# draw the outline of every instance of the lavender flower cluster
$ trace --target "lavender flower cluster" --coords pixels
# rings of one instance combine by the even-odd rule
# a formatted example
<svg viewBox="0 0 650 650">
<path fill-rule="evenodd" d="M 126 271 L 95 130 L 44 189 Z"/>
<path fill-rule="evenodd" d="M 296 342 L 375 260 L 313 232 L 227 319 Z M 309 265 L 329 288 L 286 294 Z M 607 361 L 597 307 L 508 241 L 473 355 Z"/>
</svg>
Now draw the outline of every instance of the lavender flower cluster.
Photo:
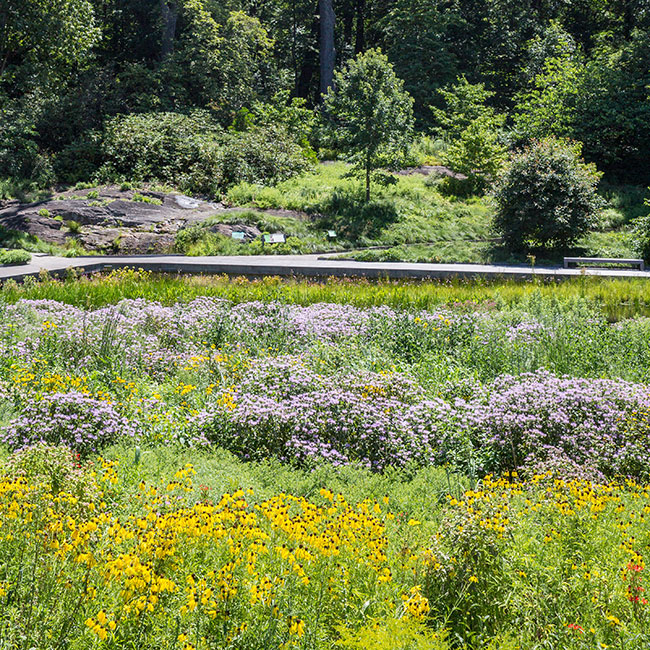
<svg viewBox="0 0 650 650">
<path fill-rule="evenodd" d="M 424 330 L 427 324 L 431 333 L 443 330 L 448 334 L 455 327 L 473 327 L 472 318 L 443 311 L 435 313 L 406 314 L 384 307 L 361 309 L 352 306 L 325 303 L 302 306 L 294 304 L 251 302 L 234 305 L 226 301 L 202 296 L 190 302 L 164 306 L 159 303 L 141 299 L 120 301 L 117 305 L 89 311 L 50 300 L 23 300 L 0 309 L 0 326 L 6 333 L 0 337 L 0 354 L 16 361 L 27 361 L 45 354 L 56 354 L 61 362 L 73 365 L 76 371 L 81 371 L 92 363 L 93 358 L 111 353 L 128 368 L 147 371 L 160 378 L 174 366 L 182 366 L 192 357 L 205 351 L 205 343 L 216 343 L 217 347 L 225 342 L 277 338 L 284 333 L 283 345 L 295 351 L 302 349 L 315 341 L 332 343 L 343 339 L 379 335 L 392 324 L 402 326 L 406 320 L 418 330 Z M 43 331 L 44 322 L 50 327 Z"/>
<path fill-rule="evenodd" d="M 559 473 L 599 479 L 616 475 L 647 475 L 650 471 L 650 390 L 647 386 L 619 380 L 558 377 L 542 369 L 534 373 L 499 377 L 486 388 L 485 394 L 467 402 L 457 400 L 456 407 L 459 421 L 472 438 L 477 449 L 483 450 L 485 470 L 527 468 L 536 471 L 553 470 Z"/>
<path fill-rule="evenodd" d="M 271 456 L 307 465 L 325 461 L 337 466 L 354 462 L 378 471 L 388 466 L 403 466 L 413 462 L 420 464 L 436 462 L 445 446 L 449 423 L 453 420 L 451 405 L 440 399 L 426 400 L 420 389 L 408 378 L 398 373 L 381 374 L 368 372 L 352 375 L 320 375 L 306 367 L 300 360 L 283 357 L 277 361 L 268 359 L 256 366 L 240 385 L 216 395 L 215 403 L 200 413 L 193 422 L 196 433 L 212 442 L 228 448 L 245 458 L 263 458 Z"/>
<path fill-rule="evenodd" d="M 102 447 L 124 437 L 132 437 L 136 434 L 133 425 L 116 411 L 113 405 L 106 401 L 95 399 L 77 392 L 54 393 L 27 402 L 18 418 L 12 420 L 0 435 L 0 440 L 14 450 L 23 449 L 39 443 L 46 443 L 52 445 L 65 445 L 84 455 L 97 451 Z"/>
<path fill-rule="evenodd" d="M 271 455 L 305 464 L 327 461 L 337 465 L 356 462 L 377 471 L 391 465 L 443 463 L 450 461 L 480 473 L 516 469 L 532 472 L 554 470 L 565 475 L 597 477 L 648 474 L 650 453 L 650 425 L 644 417 L 650 414 L 650 393 L 646 386 L 615 380 L 593 380 L 554 376 L 547 371 L 500 377 L 469 400 L 427 399 L 412 381 L 400 373 L 333 376 L 320 375 L 306 367 L 300 358 L 266 359 L 251 368 L 249 376 L 237 386 L 216 396 L 216 402 L 198 415 L 193 422 L 196 432 L 246 458 L 261 458 Z"/>
<path fill-rule="evenodd" d="M 105 378 L 102 389 L 106 395 L 118 390 L 127 375 L 133 383 L 158 387 L 150 392 L 172 430 L 191 428 L 196 441 L 206 438 L 247 458 L 262 458 L 271 455 L 305 464 L 327 461 L 335 464 L 360 463 L 377 471 L 393 465 L 453 462 L 480 472 L 524 468 L 534 471 L 549 468 L 568 473 L 595 476 L 648 475 L 650 399 L 647 386 L 613 379 L 578 379 L 542 371 L 517 375 L 521 370 L 543 366 L 545 350 L 554 348 L 559 365 L 566 356 L 563 342 L 571 338 L 571 321 L 554 313 L 455 313 L 448 311 L 409 313 L 382 307 L 367 309 L 335 304 L 300 305 L 256 302 L 237 304 L 205 297 L 169 306 L 146 300 L 125 300 L 114 306 L 88 311 L 50 300 L 20 301 L 14 305 L 0 305 L 0 373 L 12 378 L 11 364 L 41 363 L 71 374 Z M 77 393 L 25 398 L 25 408 L 0 437 L 14 449 L 36 442 L 65 443 L 86 452 L 124 435 L 133 436 L 133 427 L 108 403 Z M 587 313 L 571 344 L 572 359 L 595 344 L 646 347 L 643 324 L 612 328 Z M 368 352 L 385 360 L 398 359 L 402 372 L 377 373 L 358 369 L 369 366 L 357 350 L 372 341 Z M 257 346 L 235 370 L 220 366 L 220 345 Z M 461 364 L 463 385 L 444 385 L 444 374 Z M 495 377 L 510 361 L 513 374 Z M 186 423 L 189 407 L 200 412 Z M 426 390 L 407 372 L 417 372 Z"/>
</svg>

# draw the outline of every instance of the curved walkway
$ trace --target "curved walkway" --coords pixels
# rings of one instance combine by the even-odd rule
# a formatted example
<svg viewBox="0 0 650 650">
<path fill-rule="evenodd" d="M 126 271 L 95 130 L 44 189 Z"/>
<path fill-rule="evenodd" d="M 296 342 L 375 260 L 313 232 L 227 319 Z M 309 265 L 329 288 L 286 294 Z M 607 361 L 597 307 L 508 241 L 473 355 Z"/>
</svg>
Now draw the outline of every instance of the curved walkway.
<svg viewBox="0 0 650 650">
<path fill-rule="evenodd" d="M 617 278 L 650 278 L 650 272 L 630 269 L 574 268 L 515 266 L 467 264 L 437 264 L 390 262 L 360 262 L 315 255 L 239 256 L 192 257 L 176 255 L 97 256 L 65 258 L 34 254 L 29 265 L 0 267 L 0 281 L 11 279 L 19 281 L 28 276 L 34 276 L 44 271 L 57 276 L 64 275 L 69 268 L 82 269 L 84 273 L 128 267 L 136 267 L 155 272 L 218 274 L 237 276 L 295 276 L 321 278 L 329 276 L 403 279 L 418 279 L 460 277 L 498 277 L 516 279 L 526 279 L 534 276 L 546 278 L 565 278 L 583 275 Z"/>
</svg>

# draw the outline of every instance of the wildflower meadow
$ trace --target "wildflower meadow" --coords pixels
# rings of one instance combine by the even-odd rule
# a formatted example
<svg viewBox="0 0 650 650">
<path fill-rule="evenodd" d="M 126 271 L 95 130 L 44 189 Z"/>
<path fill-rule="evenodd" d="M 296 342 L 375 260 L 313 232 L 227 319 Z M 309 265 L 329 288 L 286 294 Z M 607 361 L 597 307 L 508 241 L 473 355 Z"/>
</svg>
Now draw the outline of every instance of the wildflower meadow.
<svg viewBox="0 0 650 650">
<path fill-rule="evenodd" d="M 43 280 L 0 289 L 0 650 L 109 649 L 247 650 L 347 648 L 469 650 L 650 648 L 650 610 L 646 561 L 650 547 L 650 321 L 640 308 L 616 313 L 597 296 L 611 288 L 542 286 L 515 291 L 511 285 L 479 286 L 475 300 L 466 298 L 471 286 L 444 288 L 444 299 L 405 304 L 359 299 L 359 287 L 266 284 L 237 280 L 220 286 L 187 281 L 187 291 L 163 292 L 159 279 L 139 271 L 122 271 L 89 280 Z M 141 296 L 119 291 L 119 286 L 141 286 Z M 387 289 L 366 284 L 367 294 Z"/>
</svg>

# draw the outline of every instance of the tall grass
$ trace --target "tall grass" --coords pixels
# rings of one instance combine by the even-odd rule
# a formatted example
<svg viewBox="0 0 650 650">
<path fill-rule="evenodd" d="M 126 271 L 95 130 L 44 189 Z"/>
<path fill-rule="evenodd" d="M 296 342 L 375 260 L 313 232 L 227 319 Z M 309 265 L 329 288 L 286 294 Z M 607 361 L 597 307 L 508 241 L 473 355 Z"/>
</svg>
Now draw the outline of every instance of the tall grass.
<svg viewBox="0 0 650 650">
<path fill-rule="evenodd" d="M 0 290 L 0 300 L 12 303 L 20 299 L 52 299 L 79 306 L 95 307 L 115 303 L 124 298 L 145 298 L 169 305 L 179 301 L 188 301 L 198 296 L 217 296 L 236 303 L 254 300 L 268 301 L 275 300 L 305 305 L 320 302 L 351 304 L 361 307 L 384 305 L 402 309 L 428 309 L 444 303 L 469 310 L 491 302 L 513 307 L 536 295 L 542 298 L 563 301 L 580 297 L 599 306 L 610 320 L 650 315 L 650 286 L 645 279 L 612 279 L 586 276 L 560 281 L 546 281 L 536 278 L 526 281 L 452 278 L 438 281 L 403 281 L 332 278 L 322 281 L 312 281 L 296 278 L 265 277 L 261 279 L 231 278 L 227 276 L 184 276 L 150 273 L 134 270 L 120 270 L 109 274 L 78 278 L 74 273 L 68 280 L 58 280 L 45 276 L 39 280 L 29 278 L 21 285 L 7 280 Z"/>
</svg>

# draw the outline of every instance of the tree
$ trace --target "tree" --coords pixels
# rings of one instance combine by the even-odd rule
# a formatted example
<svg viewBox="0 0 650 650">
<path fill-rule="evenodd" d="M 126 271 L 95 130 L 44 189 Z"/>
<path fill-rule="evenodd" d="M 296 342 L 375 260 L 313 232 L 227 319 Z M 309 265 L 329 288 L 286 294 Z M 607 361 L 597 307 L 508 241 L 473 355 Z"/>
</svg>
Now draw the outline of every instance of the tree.
<svg viewBox="0 0 650 650">
<path fill-rule="evenodd" d="M 493 123 L 485 117 L 479 117 L 472 121 L 449 146 L 444 153 L 443 162 L 455 171 L 467 176 L 466 189 L 467 193 L 482 193 L 497 174 L 506 158 L 507 148 L 499 142 L 499 135 Z"/>
<path fill-rule="evenodd" d="M 321 96 L 325 96 L 332 84 L 336 53 L 334 41 L 335 17 L 332 0 L 319 0 L 320 30 L 320 90 Z"/>
<path fill-rule="evenodd" d="M 549 136 L 570 137 L 575 133 L 575 122 L 578 116 L 575 108 L 580 92 L 580 83 L 584 62 L 572 55 L 559 56 L 544 60 L 542 72 L 535 77 L 533 88 L 518 95 L 514 118 L 515 126 L 515 136 L 521 142 L 534 138 L 541 138 Z"/>
<path fill-rule="evenodd" d="M 581 144 L 552 138 L 532 142 L 526 149 L 514 155 L 508 166 L 497 183 L 494 193 L 497 207 L 494 223 L 496 229 L 503 237 L 506 244 L 513 250 L 524 250 L 528 245 L 539 246 L 564 247 L 573 243 L 587 231 L 603 202 L 597 194 L 596 187 L 601 176 L 594 164 L 586 164 L 581 157 Z"/>
<path fill-rule="evenodd" d="M 488 103 L 495 93 L 487 90 L 482 83 L 471 85 L 463 75 L 454 86 L 439 90 L 439 93 L 444 100 L 444 108 L 431 107 L 439 134 L 450 143 L 444 154 L 443 162 L 455 171 L 465 175 L 469 178 L 461 184 L 456 180 L 450 185 L 466 194 L 484 191 L 488 184 L 500 169 L 506 155 L 506 148 L 500 141 L 500 132 L 505 122 L 506 116 L 495 111 Z"/>
<path fill-rule="evenodd" d="M 269 65 L 273 42 L 259 20 L 240 11 L 230 13 L 223 25 L 216 22 L 209 10 L 207 0 L 182 0 L 182 15 L 184 26 L 173 53 L 163 63 L 162 76 L 167 79 L 168 93 L 176 95 L 176 104 L 212 108 L 224 123 L 230 122 L 238 110 L 249 105 L 268 90 L 266 72 Z"/>
<path fill-rule="evenodd" d="M 438 91 L 444 102 L 444 108 L 431 106 L 437 131 L 440 136 L 452 140 L 458 137 L 476 120 L 480 119 L 496 128 L 501 127 L 505 120 L 505 116 L 496 112 L 488 103 L 495 93 L 486 89 L 483 83 L 472 84 L 464 76 L 460 76 L 454 85 L 444 88 Z"/>
<path fill-rule="evenodd" d="M 453 82 L 458 75 L 459 58 L 456 54 L 452 36 L 461 21 L 457 13 L 445 0 L 396 0 L 389 13 L 379 22 L 384 50 L 400 78 L 404 80 L 406 90 L 414 97 L 414 112 L 419 123 L 427 124 L 431 122 L 431 115 L 428 110 L 429 103 L 439 88 Z"/>
<path fill-rule="evenodd" d="M 625 177 L 627 183 L 632 179 L 647 182 L 650 177 L 647 161 L 650 151 L 650 32 L 634 32 L 629 43 L 617 48 L 603 47 L 588 60 L 575 54 L 547 59 L 541 74 L 536 77 L 533 88 L 517 97 L 516 111 L 514 119 L 515 133 L 520 142 L 548 136 L 565 137 L 581 141 L 588 160 L 597 161 L 601 168 Z"/>
<path fill-rule="evenodd" d="M 66 69 L 83 61 L 99 38 L 100 32 L 95 22 L 95 17 L 92 4 L 87 0 L 4 0 L 0 5 L 0 80 L 4 80 L 11 69 L 30 64 L 32 70 L 42 73 L 62 72 Z"/>
<path fill-rule="evenodd" d="M 413 100 L 403 87 L 403 83 L 396 75 L 386 56 L 377 49 L 371 49 L 348 62 L 344 70 L 335 73 L 335 89 L 330 91 L 325 100 L 325 106 L 335 132 L 335 139 L 345 147 L 350 159 L 365 175 L 365 200 L 369 202 L 371 174 L 372 170 L 396 164 L 402 157 L 410 141 L 413 127 Z"/>
</svg>

